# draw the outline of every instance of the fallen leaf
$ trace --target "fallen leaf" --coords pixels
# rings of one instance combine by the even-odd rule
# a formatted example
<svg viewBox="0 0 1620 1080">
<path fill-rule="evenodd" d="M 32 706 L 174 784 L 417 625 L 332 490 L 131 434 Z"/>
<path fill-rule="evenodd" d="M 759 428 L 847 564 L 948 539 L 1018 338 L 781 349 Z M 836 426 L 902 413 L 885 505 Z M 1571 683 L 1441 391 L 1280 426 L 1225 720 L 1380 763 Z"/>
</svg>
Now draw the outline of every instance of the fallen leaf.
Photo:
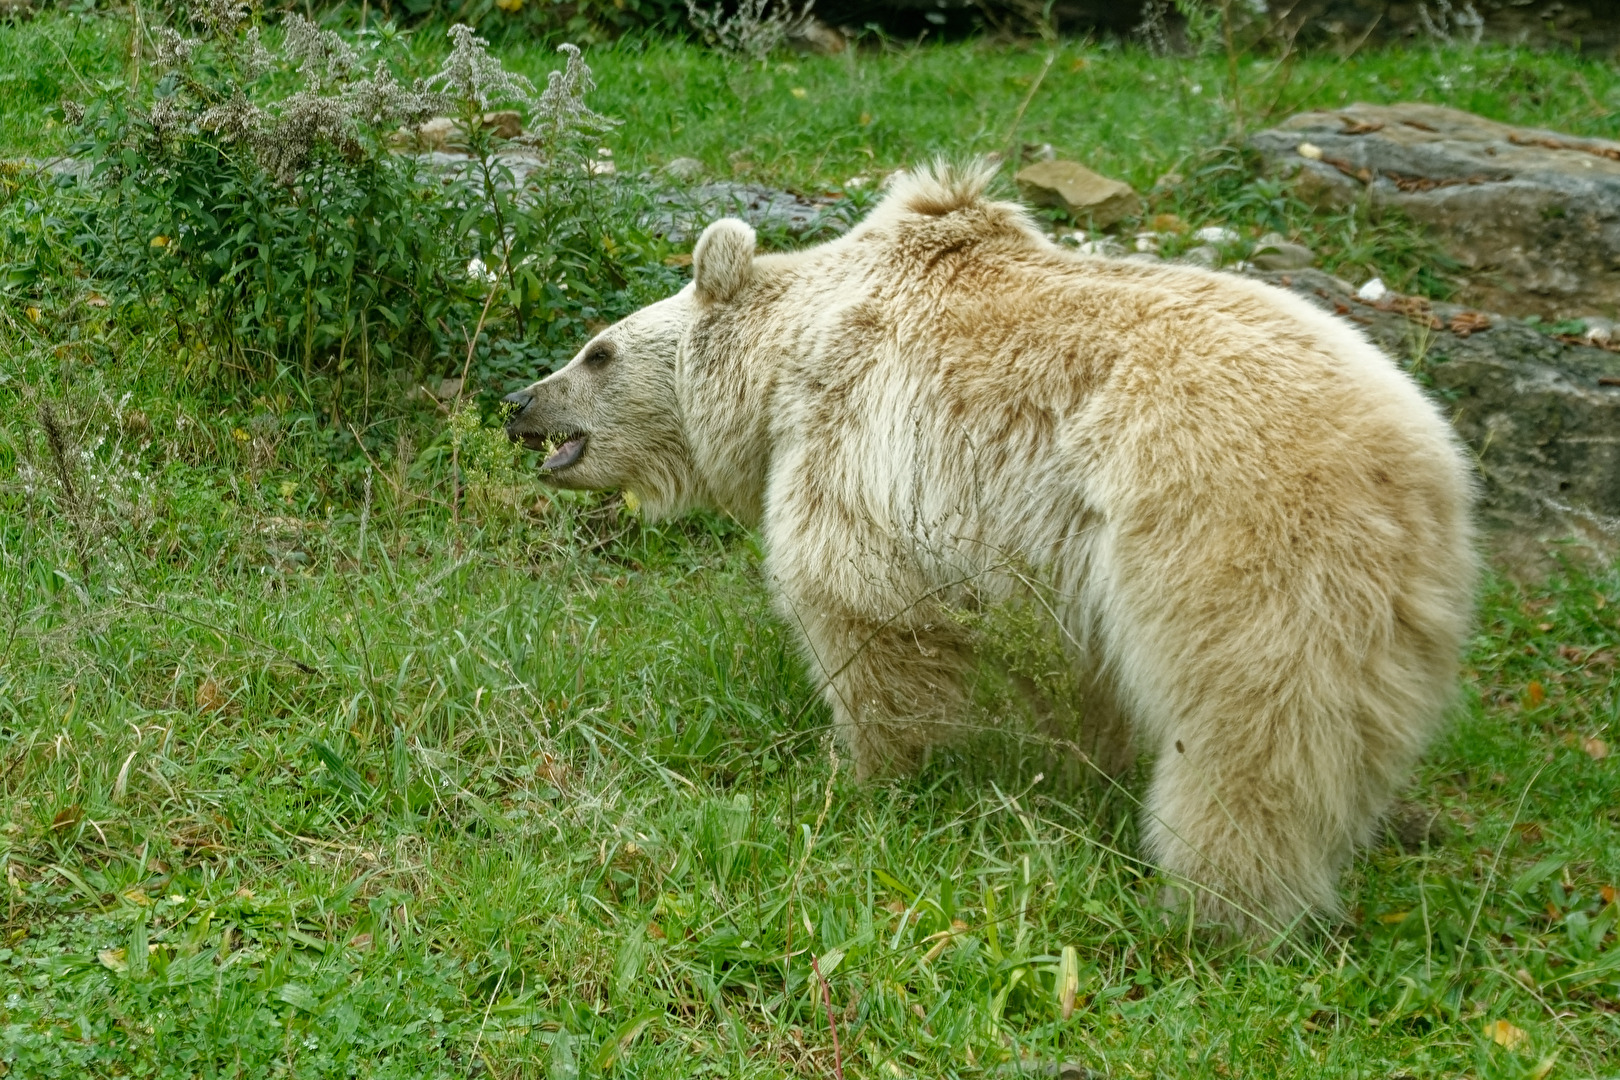
<svg viewBox="0 0 1620 1080">
<path fill-rule="evenodd" d="M 105 308 L 109 306 L 108 301 L 103 297 L 97 294 L 93 294 L 86 298 L 85 302 L 88 306 L 96 308 Z"/>
<path fill-rule="evenodd" d="M 142 888 L 132 888 L 122 893 L 123 897 L 131 903 L 142 907 L 151 905 L 151 901 Z"/>
<path fill-rule="evenodd" d="M 656 940 L 667 940 L 667 934 L 657 922 L 653 921 L 648 923 L 647 930 L 647 935 Z"/>
<path fill-rule="evenodd" d="M 1397 912 L 1388 912 L 1378 916 L 1378 922 L 1390 925 L 1402 923 L 1411 913 L 1408 911 L 1399 911 Z"/>
<path fill-rule="evenodd" d="M 1544 702 L 1546 696 L 1544 686 L 1539 680 L 1529 682 L 1523 695 L 1525 707 L 1536 708 Z"/>
<path fill-rule="evenodd" d="M 1481 313 L 1473 311 L 1465 311 L 1457 314 L 1450 320 L 1449 329 L 1459 337 L 1466 337 L 1475 332 L 1489 329 L 1492 324 L 1490 318 Z"/>
<path fill-rule="evenodd" d="M 1537 623 L 1537 629 L 1542 632 L 1549 632 L 1554 628 L 1554 624 L 1549 622 Z"/>
<path fill-rule="evenodd" d="M 77 824 L 82 819 L 83 813 L 81 804 L 74 804 L 59 811 L 53 818 L 52 831 L 60 831 L 68 829 Z"/>
<path fill-rule="evenodd" d="M 1504 1020 L 1497 1020 L 1486 1023 L 1485 1028 L 1485 1034 L 1497 1044 L 1509 1049 L 1514 1049 L 1526 1040 L 1528 1036 L 1523 1030 Z"/>
<path fill-rule="evenodd" d="M 369 933 L 362 933 L 356 935 L 348 941 L 348 946 L 358 951 L 367 951 L 372 947 L 373 941 L 373 936 Z"/>
<path fill-rule="evenodd" d="M 109 970 L 117 973 L 121 973 L 127 970 L 126 950 L 122 948 L 100 950 L 97 954 L 98 961 Z"/>
<path fill-rule="evenodd" d="M 939 931 L 924 940 L 934 941 L 932 946 L 922 958 L 922 964 L 931 964 L 941 955 L 952 939 L 952 935 L 947 931 Z"/>
<path fill-rule="evenodd" d="M 664 265 L 674 267 L 679 267 L 690 266 L 693 261 L 693 257 L 691 253 L 678 253 L 667 257 L 664 261 Z"/>
<path fill-rule="evenodd" d="M 1072 945 L 1063 947 L 1061 955 L 1057 982 L 1059 1013 L 1062 1020 L 1067 1021 L 1074 1011 L 1080 983 L 1078 954 L 1076 948 Z"/>
<path fill-rule="evenodd" d="M 1530 1080 L 1544 1080 L 1551 1072 L 1556 1063 L 1558 1055 L 1555 1053 L 1542 1059 L 1529 1073 Z"/>
<path fill-rule="evenodd" d="M 1605 885 L 1600 888 L 1600 895 L 1605 904 L 1612 904 L 1620 894 L 1620 890 L 1610 885 Z"/>
<path fill-rule="evenodd" d="M 212 712 L 222 709 L 226 702 L 226 696 L 217 683 L 209 677 L 199 684 L 195 693 L 195 702 L 199 711 Z"/>
<path fill-rule="evenodd" d="M 807 90 L 802 87 L 793 87 L 790 92 L 795 98 L 804 99 L 807 97 Z"/>
<path fill-rule="evenodd" d="M 1593 736 L 1584 740 L 1582 748 L 1586 754 L 1594 760 L 1602 760 L 1609 756 L 1610 751 L 1606 742 L 1599 737 Z"/>
</svg>

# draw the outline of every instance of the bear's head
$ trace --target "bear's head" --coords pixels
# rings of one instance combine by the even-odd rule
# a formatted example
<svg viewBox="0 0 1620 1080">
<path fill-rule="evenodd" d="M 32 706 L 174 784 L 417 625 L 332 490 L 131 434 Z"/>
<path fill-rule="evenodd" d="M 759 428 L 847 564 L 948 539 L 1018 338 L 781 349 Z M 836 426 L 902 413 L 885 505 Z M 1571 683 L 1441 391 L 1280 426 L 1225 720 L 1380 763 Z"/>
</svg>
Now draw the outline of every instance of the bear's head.
<svg viewBox="0 0 1620 1080">
<path fill-rule="evenodd" d="M 735 299 L 752 277 L 755 235 L 744 222 L 728 219 L 709 225 L 694 248 L 693 282 L 675 295 L 640 310 L 600 332 L 563 368 L 503 400 L 514 407 L 506 426 L 507 435 L 533 449 L 552 449 L 540 468 L 544 480 L 554 486 L 577 489 L 624 489 L 636 495 L 650 517 L 662 517 L 708 501 L 705 486 L 694 466 L 690 443 L 682 424 L 678 381 L 689 329 L 707 308 Z"/>
</svg>

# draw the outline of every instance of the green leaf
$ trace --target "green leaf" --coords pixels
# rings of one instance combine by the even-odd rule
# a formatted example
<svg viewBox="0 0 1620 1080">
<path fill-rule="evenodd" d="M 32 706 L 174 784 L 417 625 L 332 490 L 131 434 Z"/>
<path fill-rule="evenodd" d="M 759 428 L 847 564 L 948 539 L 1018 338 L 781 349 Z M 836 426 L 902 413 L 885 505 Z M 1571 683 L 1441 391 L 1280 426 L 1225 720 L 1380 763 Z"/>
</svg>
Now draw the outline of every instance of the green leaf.
<svg viewBox="0 0 1620 1080">
<path fill-rule="evenodd" d="M 325 766 L 333 781 L 342 789 L 363 802 L 368 803 L 375 797 L 376 792 L 342 757 L 320 740 L 311 740 L 311 747 L 316 755 Z"/>
<path fill-rule="evenodd" d="M 661 1014 L 656 1011 L 647 1011 L 620 1026 L 615 1032 L 606 1039 L 591 1062 L 591 1071 L 595 1074 L 604 1073 L 611 1068 L 619 1056 L 629 1047 L 648 1025 Z"/>
<path fill-rule="evenodd" d="M 304 1012 L 314 1013 L 320 1009 L 320 1001 L 313 992 L 301 984 L 289 982 L 284 984 L 276 991 L 276 998 Z"/>
</svg>

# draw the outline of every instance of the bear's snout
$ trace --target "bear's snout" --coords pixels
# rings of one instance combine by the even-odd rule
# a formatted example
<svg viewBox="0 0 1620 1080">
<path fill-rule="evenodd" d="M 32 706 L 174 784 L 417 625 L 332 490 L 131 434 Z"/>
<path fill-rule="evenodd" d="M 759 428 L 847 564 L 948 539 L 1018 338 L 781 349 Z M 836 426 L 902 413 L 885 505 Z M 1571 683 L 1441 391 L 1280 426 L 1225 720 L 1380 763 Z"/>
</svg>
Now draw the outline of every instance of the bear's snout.
<svg viewBox="0 0 1620 1080">
<path fill-rule="evenodd" d="M 508 428 L 520 416 L 533 400 L 533 396 L 527 391 L 520 391 L 504 396 L 502 402 L 515 406 L 515 410 L 508 419 Z"/>
<path fill-rule="evenodd" d="M 533 401 L 533 396 L 527 389 L 507 395 L 502 398 L 503 403 L 514 406 L 505 423 L 505 432 L 510 440 L 515 442 L 523 439 L 524 433 L 517 430 L 517 426 Z"/>
</svg>

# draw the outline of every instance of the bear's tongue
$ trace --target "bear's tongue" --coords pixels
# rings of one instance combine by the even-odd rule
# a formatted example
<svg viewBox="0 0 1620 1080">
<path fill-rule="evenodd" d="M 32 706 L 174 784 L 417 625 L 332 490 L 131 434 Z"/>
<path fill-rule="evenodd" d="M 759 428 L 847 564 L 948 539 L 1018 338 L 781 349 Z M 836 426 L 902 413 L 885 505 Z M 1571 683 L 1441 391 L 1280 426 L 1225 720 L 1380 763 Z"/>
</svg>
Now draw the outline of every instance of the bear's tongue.
<svg viewBox="0 0 1620 1080">
<path fill-rule="evenodd" d="M 555 471 L 570 466 L 576 462 L 582 454 L 586 440 L 586 435 L 577 435 L 570 438 L 558 446 L 554 452 L 542 463 L 542 468 L 548 471 Z"/>
</svg>

